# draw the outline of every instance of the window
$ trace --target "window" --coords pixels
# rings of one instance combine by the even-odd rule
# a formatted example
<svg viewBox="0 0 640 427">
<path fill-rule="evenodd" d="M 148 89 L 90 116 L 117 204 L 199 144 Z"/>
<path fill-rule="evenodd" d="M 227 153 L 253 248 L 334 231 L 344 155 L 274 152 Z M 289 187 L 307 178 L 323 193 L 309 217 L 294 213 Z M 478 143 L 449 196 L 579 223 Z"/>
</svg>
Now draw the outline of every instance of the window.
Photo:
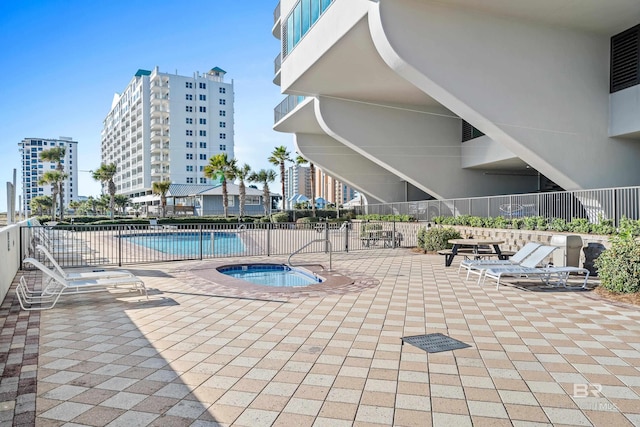
<svg viewBox="0 0 640 427">
<path fill-rule="evenodd" d="M 200 130 L 199 133 L 200 136 L 206 136 L 206 130 Z"/>
<path fill-rule="evenodd" d="M 222 87 L 219 88 L 219 93 L 224 94 L 226 93 L 226 88 Z"/>
<path fill-rule="evenodd" d="M 226 100 L 224 99 L 220 99 L 219 101 L 219 105 L 226 105 Z"/>
<path fill-rule="evenodd" d="M 207 145 L 206 142 L 200 142 L 199 145 L 200 148 L 206 148 Z"/>
<path fill-rule="evenodd" d="M 220 123 L 219 121 L 219 127 L 221 128 L 225 128 L 226 126 L 226 122 L 221 121 Z"/>
<path fill-rule="evenodd" d="M 206 184 L 206 178 L 204 177 L 200 177 L 199 180 L 200 184 Z"/>
<path fill-rule="evenodd" d="M 191 165 L 187 165 L 186 167 L 186 171 L 189 172 L 193 172 L 193 166 Z"/>
<path fill-rule="evenodd" d="M 190 101 L 193 100 L 193 95 L 191 94 L 186 94 L 186 100 Z"/>
<path fill-rule="evenodd" d="M 186 179 L 186 183 L 189 184 L 193 184 L 193 178 L 191 177 L 187 177 Z"/>
<path fill-rule="evenodd" d="M 202 160 L 207 160 L 206 154 L 202 153 L 200 154 L 199 155 L 199 159 Z"/>
<path fill-rule="evenodd" d="M 199 100 L 202 101 L 206 101 L 206 95 L 204 94 L 199 94 Z"/>
<path fill-rule="evenodd" d="M 199 170 L 200 172 L 204 171 L 204 166 L 200 165 L 202 166 L 199 166 Z"/>
<path fill-rule="evenodd" d="M 200 106 L 199 109 L 200 112 L 202 113 L 206 112 L 206 107 L 204 106 Z"/>
<path fill-rule="evenodd" d="M 186 136 L 193 136 L 193 131 L 191 130 L 186 130 Z"/>
<path fill-rule="evenodd" d="M 219 147 L 220 151 L 226 151 L 226 144 L 220 144 Z"/>
<path fill-rule="evenodd" d="M 206 118 L 200 118 L 199 120 L 199 124 L 204 125 L 206 125 Z"/>
<path fill-rule="evenodd" d="M 260 196 L 250 195 L 246 195 L 245 198 L 245 204 L 248 205 L 260 205 Z"/>
<path fill-rule="evenodd" d="M 190 89 L 193 88 L 192 82 L 184 82 L 186 83 L 185 87 Z"/>
<path fill-rule="evenodd" d="M 226 133 L 220 133 L 219 136 L 220 139 L 226 139 Z"/>
<path fill-rule="evenodd" d="M 187 141 L 186 144 L 186 148 L 193 148 L 193 142 Z"/>
<path fill-rule="evenodd" d="M 193 119 L 191 118 L 186 118 L 186 124 L 193 124 Z"/>
<path fill-rule="evenodd" d="M 193 107 L 191 106 L 186 106 L 186 112 L 193 112 Z"/>
<path fill-rule="evenodd" d="M 219 116 L 224 117 L 226 116 L 226 111 L 224 110 L 220 110 L 219 112 Z"/>
<path fill-rule="evenodd" d="M 187 153 L 186 155 L 186 159 L 189 160 L 193 160 L 193 154 L 191 153 Z"/>
<path fill-rule="evenodd" d="M 199 88 L 202 89 L 206 89 L 206 83 L 202 82 L 199 83 Z"/>
</svg>

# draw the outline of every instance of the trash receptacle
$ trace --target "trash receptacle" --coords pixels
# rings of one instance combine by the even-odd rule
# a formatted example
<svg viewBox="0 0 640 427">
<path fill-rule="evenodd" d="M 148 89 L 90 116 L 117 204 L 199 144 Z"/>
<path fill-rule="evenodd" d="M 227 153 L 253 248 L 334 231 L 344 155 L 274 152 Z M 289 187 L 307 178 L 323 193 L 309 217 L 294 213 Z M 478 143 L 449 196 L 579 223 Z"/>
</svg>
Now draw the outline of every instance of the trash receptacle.
<svg viewBox="0 0 640 427">
<path fill-rule="evenodd" d="M 559 247 L 552 254 L 552 261 L 555 266 L 566 266 L 579 267 L 580 256 L 583 244 L 581 237 L 577 235 L 554 235 L 551 239 L 550 245 Z"/>
</svg>

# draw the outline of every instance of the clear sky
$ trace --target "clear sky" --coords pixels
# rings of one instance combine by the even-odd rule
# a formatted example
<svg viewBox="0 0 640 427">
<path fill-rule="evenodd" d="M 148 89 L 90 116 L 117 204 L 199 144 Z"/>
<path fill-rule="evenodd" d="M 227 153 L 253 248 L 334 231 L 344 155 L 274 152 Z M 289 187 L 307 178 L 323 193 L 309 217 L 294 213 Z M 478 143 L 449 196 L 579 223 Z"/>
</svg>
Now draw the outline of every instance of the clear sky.
<svg viewBox="0 0 640 427">
<path fill-rule="evenodd" d="M 78 142 L 79 170 L 92 170 L 100 166 L 100 136 L 103 121 L 110 108 L 114 93 L 123 91 L 137 70 L 159 66 L 160 71 L 190 76 L 197 71 L 203 73 L 217 66 L 227 71 L 225 81 L 234 81 L 235 99 L 235 156 L 241 164 L 246 162 L 254 169 L 271 168 L 277 171 L 266 159 L 276 146 L 284 145 L 293 153 L 292 135 L 273 131 L 273 109 L 283 99 L 279 87 L 273 84 L 275 58 L 279 52 L 279 42 L 271 33 L 277 0 L 194 0 L 186 2 L 175 0 L 0 0 L 0 150 L 0 212 L 6 211 L 6 182 L 12 180 L 12 169 L 18 169 L 17 192 L 21 194 L 21 161 L 18 144 L 25 137 L 48 138 L 71 137 Z M 99 195 L 101 186 L 87 172 L 79 172 L 79 196 Z"/>
</svg>

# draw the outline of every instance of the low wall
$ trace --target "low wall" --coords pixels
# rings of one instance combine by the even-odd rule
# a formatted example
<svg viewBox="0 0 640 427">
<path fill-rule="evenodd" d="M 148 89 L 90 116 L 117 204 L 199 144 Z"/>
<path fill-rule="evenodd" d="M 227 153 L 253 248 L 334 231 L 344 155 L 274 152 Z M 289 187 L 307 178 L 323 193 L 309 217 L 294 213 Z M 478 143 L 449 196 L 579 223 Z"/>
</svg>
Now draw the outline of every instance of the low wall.
<svg viewBox="0 0 640 427">
<path fill-rule="evenodd" d="M 13 280 L 18 272 L 20 264 L 20 227 L 26 225 L 26 221 L 20 223 L 9 225 L 0 229 L 0 301 L 4 301 Z"/>
<path fill-rule="evenodd" d="M 499 247 L 504 250 L 516 251 L 529 242 L 537 242 L 543 244 L 549 244 L 553 235 L 576 235 L 581 237 L 584 249 L 589 243 L 598 243 L 603 245 L 608 249 L 610 246 L 609 236 L 603 235 L 584 234 L 574 233 L 561 233 L 549 231 L 526 230 L 498 229 L 460 226 L 450 226 L 459 231 L 462 237 L 471 237 L 475 239 L 485 238 L 501 240 L 506 242 Z M 584 252 L 581 250 L 580 261 L 580 265 L 584 265 Z"/>
</svg>

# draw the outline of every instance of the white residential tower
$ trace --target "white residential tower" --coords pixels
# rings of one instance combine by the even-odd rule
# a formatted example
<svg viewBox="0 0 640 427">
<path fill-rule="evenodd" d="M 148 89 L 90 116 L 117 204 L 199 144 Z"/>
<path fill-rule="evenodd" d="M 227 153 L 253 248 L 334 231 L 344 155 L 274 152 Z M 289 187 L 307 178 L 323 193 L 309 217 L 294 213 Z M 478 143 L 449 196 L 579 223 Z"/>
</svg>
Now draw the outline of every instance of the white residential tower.
<svg viewBox="0 0 640 427">
<path fill-rule="evenodd" d="M 225 71 L 217 67 L 204 74 L 196 73 L 190 77 L 160 72 L 157 66 L 153 71 L 139 70 L 122 93 L 115 95 L 109 112 L 104 121 L 101 142 L 103 163 L 116 163 L 118 172 L 115 178 L 117 193 L 130 196 L 133 202 L 143 202 L 151 192 L 153 182 L 169 181 L 176 184 L 212 184 L 211 180 L 204 178 L 203 169 L 213 155 L 225 152 L 229 158 L 234 158 L 234 102 L 233 83 L 224 82 Z"/>
<path fill-rule="evenodd" d="M 69 137 L 61 137 L 57 139 L 35 138 L 25 138 L 19 144 L 22 160 L 22 210 L 31 216 L 30 203 L 33 198 L 46 195 L 52 196 L 51 185 L 39 183 L 44 173 L 49 170 L 56 170 L 58 164 L 49 162 L 43 162 L 40 158 L 40 152 L 54 148 L 61 147 L 65 148 L 65 157 L 61 162 L 64 167 L 64 173 L 68 176 L 64 183 L 64 207 L 68 208 L 71 201 L 77 200 L 78 194 L 78 167 L 77 163 L 78 155 L 77 148 L 78 142 Z"/>
</svg>

